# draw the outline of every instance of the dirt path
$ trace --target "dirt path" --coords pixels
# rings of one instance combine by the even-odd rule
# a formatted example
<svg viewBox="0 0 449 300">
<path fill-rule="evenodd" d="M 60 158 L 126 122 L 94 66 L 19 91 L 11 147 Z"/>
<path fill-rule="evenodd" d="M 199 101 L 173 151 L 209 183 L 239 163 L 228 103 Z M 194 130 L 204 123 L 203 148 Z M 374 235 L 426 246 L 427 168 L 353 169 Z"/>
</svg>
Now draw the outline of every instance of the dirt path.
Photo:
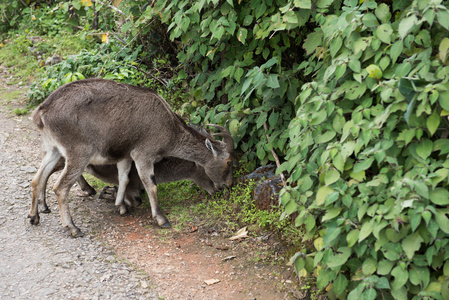
<svg viewBox="0 0 449 300">
<path fill-rule="evenodd" d="M 113 203 L 84 196 L 78 188 L 72 188 L 70 199 L 71 212 L 76 223 L 87 236 L 73 240 L 61 227 L 56 201 L 52 192 L 48 192 L 51 214 L 41 214 L 41 224 L 32 227 L 26 218 L 30 203 L 30 182 L 41 160 L 41 146 L 39 136 L 28 116 L 19 117 L 11 115 L 11 109 L 22 104 L 17 99 L 26 99 L 18 90 L 26 94 L 26 89 L 7 85 L 10 76 L 4 68 L 0 70 L 0 264 L 0 291 L 0 299 L 29 299 L 33 298 L 68 299 L 302 299 L 304 294 L 295 290 L 295 277 L 291 269 L 285 266 L 285 261 L 277 257 L 276 244 L 267 237 L 253 238 L 237 242 L 229 241 L 220 231 L 200 227 L 192 233 L 188 228 L 183 232 L 157 229 L 151 220 L 151 213 L 145 208 L 138 208 L 129 217 L 119 217 Z M 216 280 L 215 284 L 207 285 L 206 280 Z M 9 99 L 7 95 L 15 95 L 15 99 Z M 55 179 L 51 177 L 49 187 Z"/>
</svg>

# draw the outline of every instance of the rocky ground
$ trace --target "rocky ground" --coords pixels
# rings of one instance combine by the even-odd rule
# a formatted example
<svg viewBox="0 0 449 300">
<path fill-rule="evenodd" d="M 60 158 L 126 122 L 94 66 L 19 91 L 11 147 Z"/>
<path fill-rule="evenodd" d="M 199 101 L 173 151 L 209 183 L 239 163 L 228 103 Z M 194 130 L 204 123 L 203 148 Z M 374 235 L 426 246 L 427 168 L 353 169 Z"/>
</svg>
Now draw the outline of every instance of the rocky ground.
<svg viewBox="0 0 449 300">
<path fill-rule="evenodd" d="M 73 239 L 61 226 L 57 204 L 51 189 L 54 178 L 49 181 L 48 203 L 53 213 L 41 215 L 41 223 L 37 226 L 30 225 L 27 216 L 30 204 L 30 183 L 39 165 L 41 158 L 41 145 L 38 133 L 27 116 L 16 116 L 10 111 L 23 105 L 27 88 L 7 84 L 13 77 L 4 69 L 0 69 L 0 279 L 0 299 L 225 299 L 303 299 L 307 293 L 298 291 L 295 274 L 280 258 L 277 262 L 276 242 L 269 243 L 270 235 L 235 242 L 231 241 L 218 230 L 207 228 L 177 232 L 159 230 L 151 220 L 148 208 L 138 208 L 128 217 L 119 217 L 113 202 L 85 196 L 77 187 L 71 188 L 70 207 L 74 221 L 86 235 L 81 238 Z M 271 263 L 268 263 L 266 252 L 270 254 Z M 13 99 L 7 95 L 15 95 Z"/>
</svg>

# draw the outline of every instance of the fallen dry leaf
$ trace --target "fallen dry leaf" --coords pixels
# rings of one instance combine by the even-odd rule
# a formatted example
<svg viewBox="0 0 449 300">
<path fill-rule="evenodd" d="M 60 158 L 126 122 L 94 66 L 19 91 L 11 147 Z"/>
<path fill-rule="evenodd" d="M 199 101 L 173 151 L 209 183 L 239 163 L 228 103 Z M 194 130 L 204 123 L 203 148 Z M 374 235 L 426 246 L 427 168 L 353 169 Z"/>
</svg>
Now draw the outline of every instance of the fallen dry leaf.
<svg viewBox="0 0 449 300">
<path fill-rule="evenodd" d="M 208 280 L 203 281 L 208 285 L 212 285 L 217 283 L 221 281 L 217 279 L 210 279 Z"/>
<path fill-rule="evenodd" d="M 229 240 L 234 240 L 243 238 L 247 238 L 248 236 L 248 232 L 246 228 L 247 227 L 243 227 L 243 228 L 238 231 L 237 231 L 236 235 L 232 236 L 234 237 L 229 238 Z"/>
<path fill-rule="evenodd" d="M 234 255 L 230 255 L 232 256 L 228 256 L 222 259 L 223 261 L 227 261 L 235 258 L 237 257 Z"/>
<path fill-rule="evenodd" d="M 222 246 L 217 246 L 216 249 L 225 251 L 226 250 L 230 249 L 228 248 L 230 247 L 224 245 Z"/>
</svg>

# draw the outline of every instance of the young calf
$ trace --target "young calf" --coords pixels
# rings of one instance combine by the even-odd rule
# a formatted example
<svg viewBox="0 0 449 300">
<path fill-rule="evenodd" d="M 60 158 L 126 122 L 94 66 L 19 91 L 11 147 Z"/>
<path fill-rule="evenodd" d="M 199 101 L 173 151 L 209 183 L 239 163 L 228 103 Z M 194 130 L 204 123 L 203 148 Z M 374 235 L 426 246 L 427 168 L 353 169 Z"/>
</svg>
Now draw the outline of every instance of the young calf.
<svg viewBox="0 0 449 300">
<path fill-rule="evenodd" d="M 184 180 L 190 180 L 205 190 L 211 195 L 217 192 L 213 182 L 207 176 L 202 167 L 190 161 L 172 157 L 168 157 L 155 164 L 154 168 L 156 183 L 163 183 Z M 140 195 L 143 185 L 138 175 L 137 170 L 133 164 L 129 173 L 129 182 L 125 191 L 125 200 L 128 205 L 141 205 L 141 200 Z M 117 185 L 119 184 L 117 165 L 88 165 L 85 171 L 105 182 Z M 89 195 L 94 195 L 96 192 L 86 181 L 82 175 L 76 180 L 82 190 L 88 192 Z M 60 158 L 52 173 L 62 170 L 64 167 L 64 159 Z M 42 196 L 44 209 L 42 213 L 49 213 L 51 212 L 47 205 L 44 187 Z M 120 207 L 120 214 L 125 214 L 127 211 L 125 204 Z"/>
</svg>

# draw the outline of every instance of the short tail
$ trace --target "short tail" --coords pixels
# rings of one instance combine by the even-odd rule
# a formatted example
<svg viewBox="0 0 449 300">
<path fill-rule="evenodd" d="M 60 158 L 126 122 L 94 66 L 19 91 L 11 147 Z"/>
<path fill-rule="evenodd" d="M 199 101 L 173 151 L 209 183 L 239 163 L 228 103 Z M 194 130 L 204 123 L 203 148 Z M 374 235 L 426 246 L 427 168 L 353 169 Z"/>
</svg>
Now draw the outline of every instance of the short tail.
<svg viewBox="0 0 449 300">
<path fill-rule="evenodd" d="M 33 122 L 38 128 L 42 130 L 44 126 L 44 124 L 41 117 L 42 115 L 42 111 L 40 105 L 38 108 L 34 110 L 31 117 Z"/>
</svg>

